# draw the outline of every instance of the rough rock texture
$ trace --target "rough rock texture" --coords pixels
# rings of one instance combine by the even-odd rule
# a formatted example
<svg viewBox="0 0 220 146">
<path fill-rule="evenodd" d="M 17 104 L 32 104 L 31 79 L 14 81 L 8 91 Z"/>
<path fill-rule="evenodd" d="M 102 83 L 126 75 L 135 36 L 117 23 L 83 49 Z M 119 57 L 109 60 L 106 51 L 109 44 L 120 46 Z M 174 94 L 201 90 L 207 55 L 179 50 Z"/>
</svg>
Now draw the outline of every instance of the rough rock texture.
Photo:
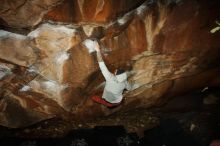
<svg viewBox="0 0 220 146">
<path fill-rule="evenodd" d="M 4 69 L 0 70 L 0 115 L 0 124 L 9 127 L 20 127 L 29 125 L 39 121 L 57 116 L 61 116 L 67 119 L 67 113 L 71 114 L 71 119 L 83 121 L 125 110 L 131 110 L 135 108 L 147 108 L 161 105 L 170 98 L 193 90 L 202 89 L 207 86 L 220 86 L 220 81 L 218 75 L 220 71 L 220 62 L 217 60 L 220 52 L 220 36 L 219 32 L 213 34 L 209 32 L 214 26 L 216 20 L 220 18 L 220 3 L 216 0 L 210 1 L 206 0 L 196 1 L 185 0 L 145 1 L 128 1 L 122 0 L 118 2 L 114 0 L 109 1 L 105 0 L 93 0 L 63 1 L 61 4 L 60 1 L 34 1 L 13 2 L 4 1 L 0 8 L 0 18 L 6 22 L 2 24 L 8 27 L 26 28 L 33 27 L 30 32 L 23 34 L 16 34 L 17 30 L 12 29 L 13 33 L 4 30 L 0 30 L 0 63 Z M 125 99 L 121 106 L 114 109 L 110 109 L 94 103 L 88 98 L 101 90 L 97 88 L 102 84 L 104 80 L 99 70 L 95 55 L 89 54 L 87 49 L 83 46 L 81 42 L 88 37 L 95 37 L 99 38 L 102 45 L 102 52 L 107 65 L 111 71 L 118 67 L 123 67 L 129 71 L 130 77 L 128 80 L 141 86 L 135 90 L 125 93 Z M 31 8 L 31 13 L 24 13 Z M 19 112 L 23 116 L 17 116 Z M 10 73 L 5 72 L 10 69 Z M 41 22 L 36 28 L 33 28 Z M 43 17 L 45 21 L 41 21 Z M 45 20 L 53 20 L 53 22 Z"/>
<path fill-rule="evenodd" d="M 12 1 L 6 0 L 1 0 L 0 15 L 1 19 L 8 25 L 11 27 L 22 28 L 35 26 L 36 25 L 42 21 L 42 17 L 46 14 L 49 9 L 58 3 L 62 1 L 63 0 L 30 0 L 18 0 L 20 1 L 14 0 L 10 0 Z"/>
<path fill-rule="evenodd" d="M 135 0 L 137 1 L 129 0 L 119 0 L 121 1 L 115 0 L 66 0 L 61 4 L 59 5 L 48 13 L 44 18 L 49 19 L 55 21 L 59 21 L 71 23 L 71 22 L 80 23 L 87 23 L 85 22 L 94 23 L 109 23 L 110 21 L 114 21 L 117 17 L 126 13 L 133 9 L 145 1 L 143 0 Z"/>
</svg>

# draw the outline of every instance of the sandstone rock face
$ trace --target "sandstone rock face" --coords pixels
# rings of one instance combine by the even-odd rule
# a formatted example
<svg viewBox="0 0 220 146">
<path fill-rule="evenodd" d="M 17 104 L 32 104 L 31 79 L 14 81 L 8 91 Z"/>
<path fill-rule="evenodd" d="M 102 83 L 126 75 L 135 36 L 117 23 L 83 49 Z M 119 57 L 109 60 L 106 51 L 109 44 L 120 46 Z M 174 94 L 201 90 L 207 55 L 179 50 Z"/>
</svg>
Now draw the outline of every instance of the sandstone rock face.
<svg viewBox="0 0 220 146">
<path fill-rule="evenodd" d="M 109 1 L 105 0 L 94 0 L 62 1 L 36 1 L 23 1 L 10 3 L 9 1 L 5 1 L 1 7 L 0 17 L 7 23 L 7 27 L 27 28 L 36 26 L 28 34 L 18 34 L 0 29 L 0 124 L 9 127 L 22 127 L 56 116 L 67 118 L 67 112 L 75 120 L 86 121 L 93 118 L 125 110 L 131 110 L 135 108 L 147 108 L 160 105 L 167 101 L 170 98 L 191 91 L 203 88 L 207 86 L 220 86 L 220 81 L 218 77 L 220 70 L 218 58 L 220 51 L 219 33 L 210 33 L 215 21 L 220 18 L 220 5 L 217 0 L 211 1 L 206 0 L 198 1 L 183 0 L 163 1 L 128 1 L 122 0 L 118 2 L 114 0 Z M 100 73 L 96 59 L 95 54 L 89 52 L 82 44 L 84 39 L 94 37 L 99 39 L 102 46 L 101 50 L 103 54 L 105 62 L 111 71 L 119 67 L 127 69 L 130 75 L 129 81 L 138 85 L 137 89 L 125 93 L 125 99 L 120 107 L 113 109 L 109 109 L 100 105 L 93 103 L 89 97 L 99 91 L 104 79 Z M 24 13 L 29 9 L 31 9 L 30 13 Z M 29 15 L 34 17 L 31 20 Z M 35 25 L 41 22 L 40 26 Z M 41 21 L 43 17 L 45 21 Z"/>
<path fill-rule="evenodd" d="M 30 47 L 31 45 L 31 39 L 30 39 L 23 35 L 16 34 L 1 30 L 0 33 L 0 39 L 1 37 L 0 43 L 2 47 L 0 49 L 1 59 L 7 60 L 13 63 L 17 64 L 21 66 L 27 66 L 33 63 L 37 60 L 37 57 L 34 52 L 34 48 Z M 3 47 L 4 46 L 6 47 Z"/>
<path fill-rule="evenodd" d="M 87 23 L 85 22 L 94 23 L 105 24 L 110 22 L 116 20 L 117 16 L 121 16 L 126 13 L 133 9 L 145 1 L 143 0 L 135 0 L 137 1 L 129 0 L 119 0 L 121 1 L 113 0 L 66 0 L 61 4 L 57 6 L 57 7 L 50 11 L 45 16 L 46 19 L 49 19 L 55 21 L 59 21 L 71 23 L 71 22 L 80 23 Z"/>
<path fill-rule="evenodd" d="M 20 28 L 31 27 L 36 25 L 41 22 L 42 18 L 47 12 L 49 9 L 58 3 L 62 1 L 60 0 L 31 0 L 33 1 L 25 0 L 18 1 L 14 0 L 11 1 L 7 0 L 3 0 L 1 1 L 0 16 L 9 26 L 14 27 Z"/>
</svg>

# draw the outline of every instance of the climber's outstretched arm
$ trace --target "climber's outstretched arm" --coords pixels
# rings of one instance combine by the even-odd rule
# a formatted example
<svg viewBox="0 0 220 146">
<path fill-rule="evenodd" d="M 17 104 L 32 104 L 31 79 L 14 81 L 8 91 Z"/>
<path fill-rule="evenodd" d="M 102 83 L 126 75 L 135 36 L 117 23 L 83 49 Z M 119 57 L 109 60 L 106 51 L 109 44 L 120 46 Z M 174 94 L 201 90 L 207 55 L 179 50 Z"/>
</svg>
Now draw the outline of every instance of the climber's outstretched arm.
<svg viewBox="0 0 220 146">
<path fill-rule="evenodd" d="M 99 65 L 101 71 L 106 80 L 110 80 L 112 78 L 112 74 L 108 69 L 105 64 L 102 58 L 101 52 L 100 51 L 100 47 L 98 43 L 99 42 L 95 42 L 95 48 L 97 56 L 97 58 Z"/>
<path fill-rule="evenodd" d="M 100 51 L 101 50 L 97 51 L 96 50 L 97 58 L 98 62 L 104 62 Z"/>
</svg>

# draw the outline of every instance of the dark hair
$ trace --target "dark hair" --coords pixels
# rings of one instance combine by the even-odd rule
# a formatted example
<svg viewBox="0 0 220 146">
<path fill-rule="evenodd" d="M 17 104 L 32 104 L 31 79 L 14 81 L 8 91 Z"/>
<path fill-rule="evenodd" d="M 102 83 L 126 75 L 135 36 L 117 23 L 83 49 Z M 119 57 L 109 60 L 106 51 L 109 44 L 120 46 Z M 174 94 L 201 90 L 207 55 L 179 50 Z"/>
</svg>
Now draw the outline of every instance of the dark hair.
<svg viewBox="0 0 220 146">
<path fill-rule="evenodd" d="M 125 70 L 120 68 L 118 69 L 117 70 L 116 75 L 119 75 L 125 72 Z"/>
</svg>

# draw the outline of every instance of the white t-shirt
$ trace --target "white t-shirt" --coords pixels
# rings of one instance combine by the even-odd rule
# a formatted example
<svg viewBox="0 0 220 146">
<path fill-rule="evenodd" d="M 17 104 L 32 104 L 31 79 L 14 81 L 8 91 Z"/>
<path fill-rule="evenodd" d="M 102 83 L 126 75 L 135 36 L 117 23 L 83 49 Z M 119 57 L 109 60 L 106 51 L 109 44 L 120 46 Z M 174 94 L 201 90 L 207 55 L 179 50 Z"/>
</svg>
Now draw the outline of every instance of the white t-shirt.
<svg viewBox="0 0 220 146">
<path fill-rule="evenodd" d="M 104 62 L 99 62 L 99 66 L 102 73 L 106 81 L 106 83 L 102 97 L 103 98 L 107 101 L 111 103 L 117 103 L 121 102 L 123 97 L 122 92 L 123 94 L 124 89 L 131 90 L 131 86 L 127 81 L 127 76 L 126 72 L 119 75 L 115 75 L 110 72 L 109 71 L 106 66 Z"/>
</svg>

